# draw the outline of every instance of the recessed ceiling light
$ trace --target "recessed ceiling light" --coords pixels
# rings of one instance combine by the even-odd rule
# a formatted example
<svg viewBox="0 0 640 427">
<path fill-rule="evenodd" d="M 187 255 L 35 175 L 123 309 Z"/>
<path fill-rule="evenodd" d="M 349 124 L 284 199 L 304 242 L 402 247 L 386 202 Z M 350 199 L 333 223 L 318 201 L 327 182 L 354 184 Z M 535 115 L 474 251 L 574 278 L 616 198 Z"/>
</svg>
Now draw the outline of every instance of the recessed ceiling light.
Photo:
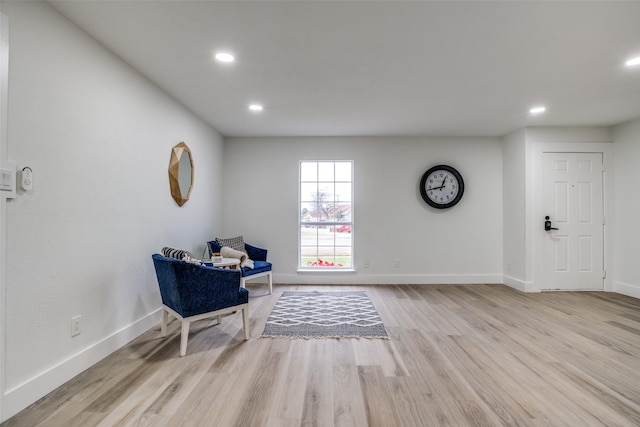
<svg viewBox="0 0 640 427">
<path fill-rule="evenodd" d="M 535 115 L 543 113 L 546 111 L 546 107 L 542 106 L 537 106 L 535 107 L 534 107 L 529 110 L 530 114 Z"/>
<path fill-rule="evenodd" d="M 640 65 L 640 56 L 638 57 L 632 58 L 625 62 L 625 64 L 627 67 L 631 67 Z"/>
<path fill-rule="evenodd" d="M 264 108 L 263 105 L 255 103 L 251 104 L 248 106 L 249 110 L 257 112 L 262 111 L 263 111 Z"/>
<path fill-rule="evenodd" d="M 235 61 L 235 57 L 231 54 L 227 52 L 219 52 L 215 54 L 215 57 L 217 61 L 228 63 L 233 62 Z"/>
</svg>

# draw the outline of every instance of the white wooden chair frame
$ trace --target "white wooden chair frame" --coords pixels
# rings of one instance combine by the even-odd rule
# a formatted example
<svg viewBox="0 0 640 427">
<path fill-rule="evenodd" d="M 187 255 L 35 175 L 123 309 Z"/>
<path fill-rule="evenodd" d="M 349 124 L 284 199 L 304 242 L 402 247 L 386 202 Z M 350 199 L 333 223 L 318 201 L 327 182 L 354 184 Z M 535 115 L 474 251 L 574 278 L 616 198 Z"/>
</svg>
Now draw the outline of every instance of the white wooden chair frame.
<svg viewBox="0 0 640 427">
<path fill-rule="evenodd" d="M 268 276 L 269 294 L 270 296 L 272 293 L 272 276 L 271 271 L 266 271 L 264 272 L 263 272 L 247 276 L 242 276 L 240 285 L 242 288 L 246 288 L 245 283 L 248 281 L 258 278 Z"/>
<path fill-rule="evenodd" d="M 163 316 L 161 326 L 161 337 L 165 337 L 166 335 L 168 320 L 168 315 L 170 314 L 181 322 L 181 333 L 180 356 L 184 356 L 186 354 L 187 344 L 189 333 L 190 323 L 196 321 L 217 316 L 217 324 L 213 326 L 221 324 L 222 315 L 242 310 L 243 325 L 245 336 L 245 340 L 249 340 L 249 308 L 248 303 L 237 305 L 210 312 L 200 314 L 184 318 L 169 307 L 163 304 Z"/>
</svg>

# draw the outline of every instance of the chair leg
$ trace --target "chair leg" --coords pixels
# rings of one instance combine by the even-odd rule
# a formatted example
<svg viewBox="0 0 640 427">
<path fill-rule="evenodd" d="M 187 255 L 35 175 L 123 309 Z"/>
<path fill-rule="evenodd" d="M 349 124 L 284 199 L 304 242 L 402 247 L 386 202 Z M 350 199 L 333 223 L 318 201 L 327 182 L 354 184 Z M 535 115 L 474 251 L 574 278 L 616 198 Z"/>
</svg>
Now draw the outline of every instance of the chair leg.
<svg viewBox="0 0 640 427">
<path fill-rule="evenodd" d="M 270 271 L 268 275 L 269 287 L 269 295 L 273 294 L 272 293 L 272 274 Z"/>
<path fill-rule="evenodd" d="M 185 356 L 186 352 L 189 330 L 190 322 L 183 319 L 182 324 L 181 338 L 180 351 L 180 356 Z"/>
<path fill-rule="evenodd" d="M 242 309 L 243 322 L 243 326 L 245 335 L 245 340 L 249 340 L 249 314 L 248 307 L 246 307 Z"/>
<path fill-rule="evenodd" d="M 161 325 L 161 337 L 165 337 L 166 335 L 168 321 L 168 317 L 169 313 L 163 308 L 162 320 Z"/>
<path fill-rule="evenodd" d="M 217 317 L 217 325 L 220 325 L 221 323 L 222 317 L 223 316 L 219 315 Z"/>
</svg>

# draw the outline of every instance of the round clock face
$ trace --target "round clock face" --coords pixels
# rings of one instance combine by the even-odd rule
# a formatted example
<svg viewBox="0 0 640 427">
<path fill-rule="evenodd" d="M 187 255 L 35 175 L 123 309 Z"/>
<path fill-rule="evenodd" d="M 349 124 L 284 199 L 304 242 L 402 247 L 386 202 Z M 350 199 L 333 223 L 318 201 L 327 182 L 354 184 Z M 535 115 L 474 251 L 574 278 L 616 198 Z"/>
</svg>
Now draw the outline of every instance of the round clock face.
<svg viewBox="0 0 640 427">
<path fill-rule="evenodd" d="M 454 168 L 447 165 L 439 165 L 431 168 L 425 172 L 421 179 L 420 188 L 421 195 L 427 204 L 435 208 L 442 209 L 451 207 L 458 203 L 462 197 L 464 190 L 464 184 L 461 174 Z"/>
</svg>

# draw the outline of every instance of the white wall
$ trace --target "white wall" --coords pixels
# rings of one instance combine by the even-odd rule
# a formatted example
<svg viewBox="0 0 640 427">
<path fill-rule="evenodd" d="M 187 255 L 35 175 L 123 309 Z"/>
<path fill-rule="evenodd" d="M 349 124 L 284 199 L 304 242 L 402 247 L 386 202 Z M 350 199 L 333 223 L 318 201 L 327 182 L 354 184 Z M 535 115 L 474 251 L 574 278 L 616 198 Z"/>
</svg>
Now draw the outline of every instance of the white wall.
<svg viewBox="0 0 640 427">
<path fill-rule="evenodd" d="M 34 178 L 33 190 L 6 203 L 7 232 L 5 388 L 3 399 L 5 419 L 157 323 L 160 299 L 150 255 L 165 245 L 191 250 L 201 255 L 206 237 L 221 227 L 221 172 L 223 143 L 220 135 L 48 6 L 40 2 L 2 2 L 2 12 L 9 16 L 11 54 L 9 72 L 8 157 L 18 162 L 18 167 L 31 166 Z M 172 146 L 184 140 L 194 153 L 195 184 L 190 201 L 180 209 L 169 195 L 168 168 Z M 82 314 L 82 334 L 70 338 L 71 317 Z"/>
<path fill-rule="evenodd" d="M 503 234 L 504 238 L 503 253 L 504 279 L 506 283 L 515 288 L 525 291 L 527 286 L 526 263 L 527 242 L 526 237 L 526 188 L 527 184 L 526 167 L 526 134 L 524 130 L 520 130 L 505 137 L 503 141 L 503 202 L 504 206 L 503 219 Z"/>
<path fill-rule="evenodd" d="M 5 311 L 6 255 L 6 198 L 15 195 L 15 191 L 0 191 L 0 422 L 4 419 L 3 400 L 5 371 L 4 355 L 5 341 L 4 333 Z M 8 33 L 8 18 L 2 13 L 0 13 L 0 165 L 6 168 L 5 160 L 7 156 L 6 132 L 7 128 L 7 103 L 9 38 Z"/>
<path fill-rule="evenodd" d="M 640 298 L 640 268 L 638 264 L 638 244 L 640 240 L 640 192 L 639 188 L 640 182 L 640 118 L 636 120 L 622 124 L 614 128 L 615 168 L 615 248 L 614 265 L 615 269 L 614 290 L 620 293 Z"/>
<path fill-rule="evenodd" d="M 269 260 L 274 263 L 274 281 L 280 283 L 502 283 L 502 153 L 500 140 L 488 138 L 463 138 L 349 137 L 309 138 L 233 138 L 225 140 L 225 168 L 224 220 L 225 228 L 215 234 L 228 236 L 242 234 L 247 241 L 269 249 Z M 297 273 L 298 176 L 299 160 L 324 160 L 354 160 L 355 200 L 354 232 L 356 273 Z M 429 167 L 441 163 L 451 164 L 460 171 L 465 181 L 465 192 L 461 202 L 449 210 L 436 210 L 428 207 L 421 199 L 418 186 L 421 176 Z M 393 268 L 394 258 L 400 258 L 400 268 Z M 364 261 L 369 261 L 370 268 L 363 268 Z"/>
</svg>

